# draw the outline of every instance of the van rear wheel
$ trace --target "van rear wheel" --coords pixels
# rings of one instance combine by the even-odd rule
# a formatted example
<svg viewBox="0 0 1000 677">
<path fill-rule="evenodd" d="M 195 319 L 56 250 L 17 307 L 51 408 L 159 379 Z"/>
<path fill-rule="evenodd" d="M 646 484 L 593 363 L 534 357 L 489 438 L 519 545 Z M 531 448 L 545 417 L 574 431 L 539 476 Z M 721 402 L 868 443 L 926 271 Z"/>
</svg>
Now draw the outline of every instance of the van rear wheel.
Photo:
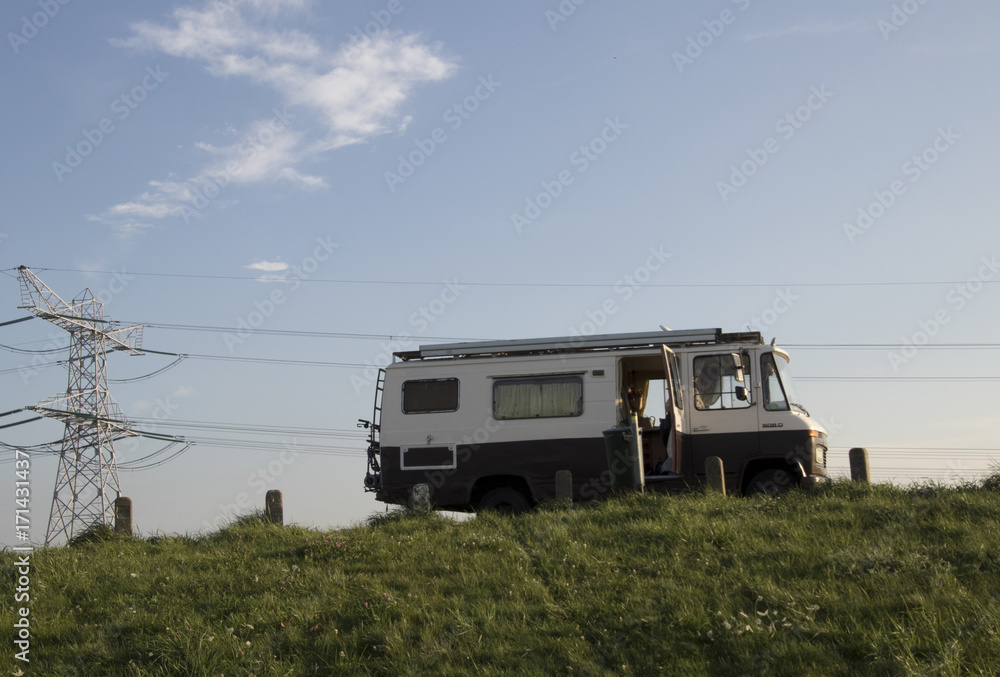
<svg viewBox="0 0 1000 677">
<path fill-rule="evenodd" d="M 785 493 L 795 485 L 796 481 L 788 471 L 781 469 L 769 469 L 761 472 L 754 476 L 747 488 L 746 496 L 763 496 L 776 497 Z"/>
<path fill-rule="evenodd" d="M 531 508 L 530 502 L 525 495 L 516 489 L 509 487 L 501 487 L 489 491 L 482 497 L 477 505 L 477 511 L 481 512 L 489 510 L 504 514 L 516 515 L 526 512 Z"/>
</svg>

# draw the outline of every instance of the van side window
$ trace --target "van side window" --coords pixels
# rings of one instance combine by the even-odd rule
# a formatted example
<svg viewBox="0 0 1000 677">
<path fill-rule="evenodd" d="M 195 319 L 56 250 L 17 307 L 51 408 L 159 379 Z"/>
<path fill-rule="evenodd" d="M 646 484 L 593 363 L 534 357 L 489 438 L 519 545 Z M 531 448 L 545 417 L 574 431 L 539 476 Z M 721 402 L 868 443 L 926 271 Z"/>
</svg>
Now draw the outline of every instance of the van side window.
<svg viewBox="0 0 1000 677">
<path fill-rule="evenodd" d="M 581 376 L 566 375 L 568 376 L 550 376 L 507 378 L 495 380 L 493 388 L 493 418 L 498 420 L 581 416 L 583 411 L 583 381 Z"/>
<path fill-rule="evenodd" d="M 697 410 L 714 410 L 746 408 L 752 404 L 746 399 L 737 398 L 736 387 L 744 385 L 736 380 L 736 375 L 731 354 L 698 356 L 694 360 L 694 399 Z"/>
<path fill-rule="evenodd" d="M 417 380 L 405 381 L 402 385 L 402 411 L 406 414 L 433 413 L 457 411 L 459 407 L 459 380 L 454 378 Z"/>
</svg>

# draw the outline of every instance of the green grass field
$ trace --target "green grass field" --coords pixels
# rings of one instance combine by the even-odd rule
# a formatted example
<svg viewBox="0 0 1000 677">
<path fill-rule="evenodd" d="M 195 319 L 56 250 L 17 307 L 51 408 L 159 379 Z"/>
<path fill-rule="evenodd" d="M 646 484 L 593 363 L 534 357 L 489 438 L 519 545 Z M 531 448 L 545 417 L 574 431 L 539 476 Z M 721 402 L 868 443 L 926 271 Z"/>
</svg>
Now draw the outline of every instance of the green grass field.
<svg viewBox="0 0 1000 677">
<path fill-rule="evenodd" d="M 995 476 L 983 486 L 898 488 L 840 483 L 775 499 L 725 498 L 703 492 L 682 496 L 625 495 L 590 506 L 547 506 L 524 516 L 481 515 L 459 523 L 431 514 L 392 513 L 355 528 L 329 532 L 269 525 L 248 517 L 217 533 L 195 537 L 169 536 L 125 540 L 99 530 L 69 547 L 38 550 L 32 555 L 30 665 L 15 660 L 13 644 L 5 642 L 3 674 L 37 675 L 466 675 L 481 674 L 654 675 L 993 675 L 1000 671 L 1000 484 Z M 16 619 L 14 556 L 7 551 L 0 560 L 9 591 L 0 621 L 9 638 Z"/>
</svg>

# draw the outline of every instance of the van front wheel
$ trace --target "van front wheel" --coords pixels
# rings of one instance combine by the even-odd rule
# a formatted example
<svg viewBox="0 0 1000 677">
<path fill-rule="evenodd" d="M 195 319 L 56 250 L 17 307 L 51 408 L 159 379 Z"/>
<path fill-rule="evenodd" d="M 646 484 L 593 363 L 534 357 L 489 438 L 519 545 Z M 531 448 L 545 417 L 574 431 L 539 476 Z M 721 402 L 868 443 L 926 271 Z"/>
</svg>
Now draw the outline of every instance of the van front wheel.
<svg viewBox="0 0 1000 677">
<path fill-rule="evenodd" d="M 515 515 L 527 512 L 531 507 L 529 500 L 519 491 L 510 487 L 501 487 L 489 491 L 480 500 L 477 506 L 477 511 L 493 510 L 499 513 Z"/>
<path fill-rule="evenodd" d="M 777 497 L 787 492 L 796 482 L 790 473 L 781 469 L 769 469 L 761 472 L 754 476 L 747 488 L 747 496 L 762 496 Z"/>
</svg>

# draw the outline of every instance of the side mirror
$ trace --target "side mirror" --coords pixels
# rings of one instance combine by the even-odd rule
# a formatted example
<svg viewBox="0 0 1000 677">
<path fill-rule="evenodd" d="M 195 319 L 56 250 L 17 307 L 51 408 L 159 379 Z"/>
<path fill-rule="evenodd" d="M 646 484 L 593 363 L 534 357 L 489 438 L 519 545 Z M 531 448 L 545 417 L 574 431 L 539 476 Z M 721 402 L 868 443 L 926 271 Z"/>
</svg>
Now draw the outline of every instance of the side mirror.
<svg viewBox="0 0 1000 677">
<path fill-rule="evenodd" d="M 737 399 L 744 402 L 748 400 L 748 392 L 746 386 L 736 386 L 735 390 L 735 394 Z"/>
</svg>

